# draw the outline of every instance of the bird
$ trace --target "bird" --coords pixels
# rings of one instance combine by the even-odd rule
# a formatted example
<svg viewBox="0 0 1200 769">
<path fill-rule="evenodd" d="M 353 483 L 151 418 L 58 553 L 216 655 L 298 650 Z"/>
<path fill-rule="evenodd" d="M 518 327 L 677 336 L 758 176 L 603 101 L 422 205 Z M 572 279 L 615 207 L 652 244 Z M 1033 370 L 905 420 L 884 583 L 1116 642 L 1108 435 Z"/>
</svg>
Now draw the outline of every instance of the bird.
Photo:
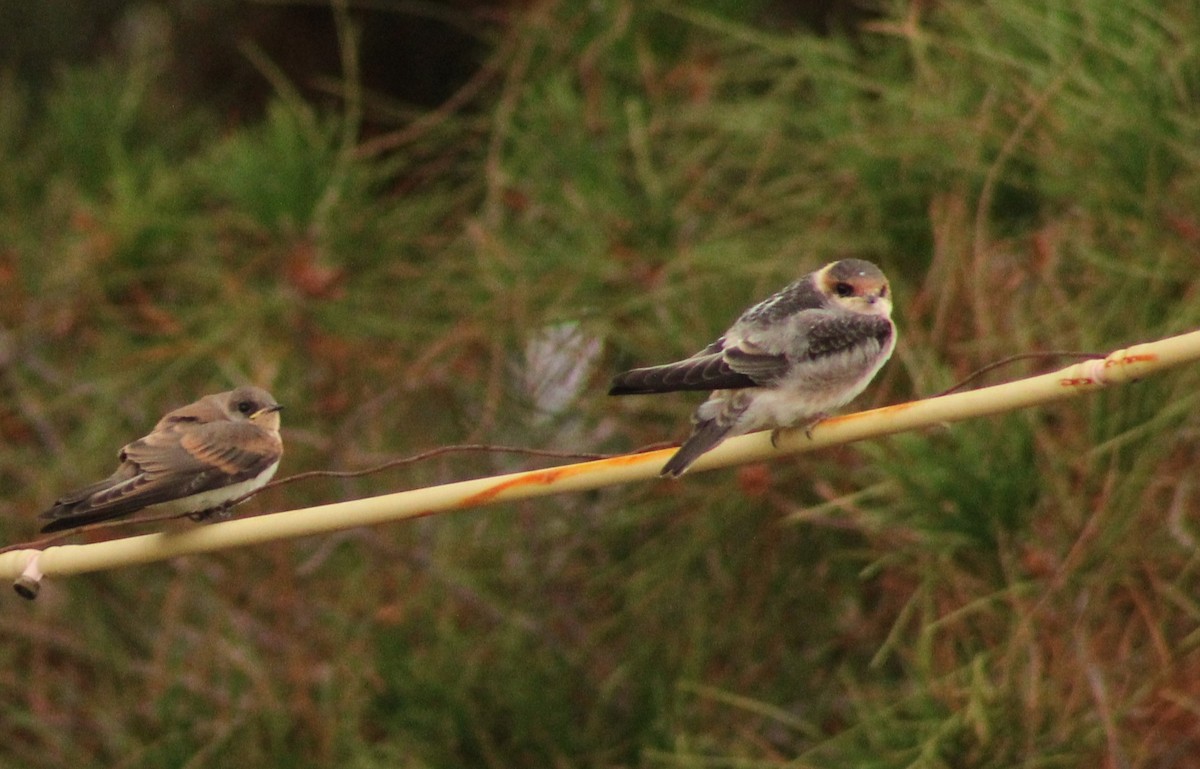
<svg viewBox="0 0 1200 769">
<path fill-rule="evenodd" d="M 614 376 L 609 395 L 647 394 L 680 391 L 711 391 L 710 397 L 693 413 L 693 432 L 661 470 L 662 477 L 679 478 L 696 459 L 728 437 L 771 427 L 773 444 L 780 429 L 804 423 L 807 430 L 861 393 L 890 357 L 897 341 L 889 283 L 881 269 L 865 259 L 842 259 L 807 274 L 775 294 L 744 311 L 722 336 L 693 356 L 677 362 L 627 371 Z"/>
<path fill-rule="evenodd" d="M 109 478 L 61 496 L 38 518 L 50 520 L 40 531 L 44 533 L 58 532 L 97 522 L 119 518 L 147 508 L 169 512 L 194 514 L 196 520 L 227 509 L 240 497 L 263 486 L 273 477 L 281 460 L 283 448 L 279 432 L 281 407 L 267 390 L 252 386 L 243 386 L 229 391 L 209 395 L 164 415 L 149 434 L 124 446 L 118 454 L 119 466 Z"/>
</svg>

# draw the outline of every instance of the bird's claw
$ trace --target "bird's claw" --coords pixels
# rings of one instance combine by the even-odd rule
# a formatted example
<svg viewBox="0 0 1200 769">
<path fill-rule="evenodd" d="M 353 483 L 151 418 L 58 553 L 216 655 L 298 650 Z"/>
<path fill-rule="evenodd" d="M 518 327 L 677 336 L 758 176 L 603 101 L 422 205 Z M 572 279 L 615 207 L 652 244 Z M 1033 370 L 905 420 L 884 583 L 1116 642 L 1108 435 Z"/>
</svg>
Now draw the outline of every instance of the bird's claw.
<svg viewBox="0 0 1200 769">
<path fill-rule="evenodd" d="M 211 519 L 223 520 L 229 517 L 232 505 L 227 502 L 220 505 L 199 512 L 188 513 L 186 517 L 193 522 L 200 522 Z"/>
<path fill-rule="evenodd" d="M 813 438 L 812 432 L 813 428 L 827 417 L 827 414 L 820 414 L 803 426 L 803 431 L 806 437 L 811 441 Z M 771 430 L 770 440 L 772 447 L 778 448 L 779 437 L 785 428 L 781 427 L 777 427 Z"/>
</svg>

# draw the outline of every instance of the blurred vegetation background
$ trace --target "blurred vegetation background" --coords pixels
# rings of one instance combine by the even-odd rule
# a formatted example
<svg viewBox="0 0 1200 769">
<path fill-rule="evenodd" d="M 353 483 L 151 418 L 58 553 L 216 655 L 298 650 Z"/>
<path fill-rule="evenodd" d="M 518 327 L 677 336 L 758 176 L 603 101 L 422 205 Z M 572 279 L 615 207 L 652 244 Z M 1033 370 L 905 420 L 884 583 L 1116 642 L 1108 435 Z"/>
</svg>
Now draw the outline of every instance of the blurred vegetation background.
<svg viewBox="0 0 1200 769">
<path fill-rule="evenodd" d="M 622 0 L 147 3 L 0 3 L 0 533 L 9 544 L 34 535 L 37 515 L 60 491 L 108 474 L 119 446 L 145 433 L 165 410 L 246 381 L 267 386 L 286 407 L 284 475 L 316 468 L 350 469 L 444 444 L 480 441 L 572 451 L 617 451 L 684 436 L 697 397 L 605 398 L 612 372 L 694 353 L 749 304 L 823 262 L 852 255 L 881 263 L 896 289 L 901 348 L 859 406 L 926 396 L 1006 354 L 1042 349 L 1109 350 L 1200 326 L 1200 7 L 1192 0 L 749 0 Z M 53 582 L 32 605 L 9 595 L 0 624 L 0 767 L 1200 767 L 1200 561 L 1197 544 L 1200 371 L 1184 370 L 1075 402 L 733 471 L 507 506 Z M 471 454 L 346 482 L 308 481 L 259 495 L 244 512 L 279 510 L 533 466 L 541 460 Z"/>
</svg>

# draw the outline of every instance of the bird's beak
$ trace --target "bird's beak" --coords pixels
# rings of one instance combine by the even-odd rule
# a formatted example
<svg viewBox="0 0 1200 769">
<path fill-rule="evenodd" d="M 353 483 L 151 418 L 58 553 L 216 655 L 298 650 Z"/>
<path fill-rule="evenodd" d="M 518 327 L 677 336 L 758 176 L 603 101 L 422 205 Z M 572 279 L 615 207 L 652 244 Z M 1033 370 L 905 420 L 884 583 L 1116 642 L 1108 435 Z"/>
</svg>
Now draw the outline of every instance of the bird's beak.
<svg viewBox="0 0 1200 769">
<path fill-rule="evenodd" d="M 265 407 L 260 409 L 250 416 L 250 420 L 254 420 L 266 414 L 278 412 L 283 409 L 283 406 L 279 404 Z"/>
</svg>

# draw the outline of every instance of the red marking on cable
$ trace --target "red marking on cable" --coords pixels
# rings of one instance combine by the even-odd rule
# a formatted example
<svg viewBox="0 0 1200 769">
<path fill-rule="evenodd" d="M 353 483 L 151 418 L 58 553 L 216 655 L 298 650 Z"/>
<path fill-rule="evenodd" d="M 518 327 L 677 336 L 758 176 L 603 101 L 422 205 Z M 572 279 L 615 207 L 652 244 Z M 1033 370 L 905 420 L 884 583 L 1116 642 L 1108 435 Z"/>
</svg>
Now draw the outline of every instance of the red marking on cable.
<svg viewBox="0 0 1200 769">
<path fill-rule="evenodd" d="M 587 462 L 525 473 L 498 483 L 459 502 L 459 507 L 469 507 L 485 504 L 492 501 L 508 490 L 528 486 L 548 486 L 568 477 L 595 472 L 609 468 L 638 464 L 644 462 L 662 462 L 664 454 L 668 454 L 677 450 L 673 448 L 664 450 L 625 455 Z"/>
</svg>

